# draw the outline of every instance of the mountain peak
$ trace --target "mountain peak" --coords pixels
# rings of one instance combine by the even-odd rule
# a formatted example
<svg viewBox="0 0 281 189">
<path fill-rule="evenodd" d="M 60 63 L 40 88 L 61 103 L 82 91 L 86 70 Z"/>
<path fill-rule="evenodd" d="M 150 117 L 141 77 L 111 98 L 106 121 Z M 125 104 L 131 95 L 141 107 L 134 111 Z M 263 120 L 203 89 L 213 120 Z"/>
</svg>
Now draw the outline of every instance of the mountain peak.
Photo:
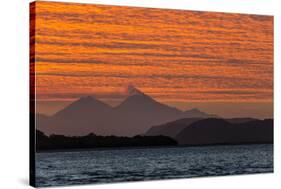
<svg viewBox="0 0 281 189">
<path fill-rule="evenodd" d="M 102 111 L 106 111 L 111 108 L 110 106 L 99 100 L 94 97 L 90 96 L 84 96 L 75 101 L 68 106 L 66 107 L 62 110 L 56 113 L 55 116 L 61 116 L 77 114 L 90 114 L 96 112 Z"/>
<path fill-rule="evenodd" d="M 130 97 L 131 96 L 138 95 L 142 96 L 145 95 L 144 93 L 137 88 L 131 85 L 129 85 L 127 89 L 127 91 Z"/>
<path fill-rule="evenodd" d="M 149 96 L 145 94 L 138 90 L 139 91 L 134 91 L 136 92 L 132 94 L 132 92 L 121 104 L 121 105 L 130 104 L 130 106 L 135 106 L 144 105 L 148 103 L 149 104 L 153 103 L 157 103 L 156 101 Z"/>
<path fill-rule="evenodd" d="M 168 115 L 171 116 L 180 115 L 178 114 L 183 113 L 177 109 L 161 103 L 157 101 L 150 96 L 144 93 L 138 89 L 134 87 L 133 87 L 127 92 L 129 92 L 129 96 L 118 106 L 116 108 L 122 111 L 129 112 L 137 112 L 142 115 L 145 115 L 150 112 L 158 112 L 160 116 L 159 117 L 163 116 L 164 115 L 168 117 Z"/>
<path fill-rule="evenodd" d="M 72 103 L 72 105 L 81 106 L 81 105 L 86 106 L 84 105 L 91 106 L 102 106 L 106 107 L 104 106 L 110 106 L 105 103 L 92 96 L 84 96 L 80 98 L 76 101 Z"/>
<path fill-rule="evenodd" d="M 124 100 L 122 104 L 132 103 L 136 105 L 135 103 L 146 103 L 157 102 L 154 99 L 147 95 L 137 88 L 131 85 L 129 85 L 127 89 L 128 95 L 128 97 Z"/>
</svg>

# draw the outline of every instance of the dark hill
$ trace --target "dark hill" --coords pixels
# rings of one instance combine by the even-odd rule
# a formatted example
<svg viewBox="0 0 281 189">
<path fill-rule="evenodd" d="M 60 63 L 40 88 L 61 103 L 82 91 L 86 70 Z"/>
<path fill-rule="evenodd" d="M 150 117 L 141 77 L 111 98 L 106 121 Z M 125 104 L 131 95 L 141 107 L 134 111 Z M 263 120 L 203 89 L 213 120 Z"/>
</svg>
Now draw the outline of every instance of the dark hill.
<svg viewBox="0 0 281 189">
<path fill-rule="evenodd" d="M 183 119 L 182 119 L 171 122 L 161 125 L 156 126 L 152 126 L 145 134 L 145 135 L 150 136 L 162 135 L 166 136 L 173 137 L 173 138 L 177 136 L 179 132 L 183 130 L 184 128 L 193 123 L 202 119 L 204 118 L 185 118 Z"/>
<path fill-rule="evenodd" d="M 213 114 L 208 114 L 199 110 L 200 109 L 194 108 L 193 109 L 187 110 L 183 112 L 183 117 L 186 118 L 218 118 L 218 116 Z"/>
<path fill-rule="evenodd" d="M 235 124 L 240 123 L 244 123 L 252 121 L 258 121 L 258 119 L 250 118 L 230 118 L 226 120 L 229 122 Z"/>
<path fill-rule="evenodd" d="M 193 118 L 185 118 L 170 122 L 161 125 L 153 126 L 144 134 L 148 136 L 162 135 L 172 137 L 174 138 L 178 134 L 186 127 L 197 121 L 205 119 L 204 117 L 197 117 Z M 225 122 L 226 121 L 233 124 L 244 123 L 252 121 L 258 121 L 258 119 L 250 118 L 232 118 L 228 119 L 225 119 Z M 199 112 L 201 112 L 198 110 L 194 110 Z M 203 116 L 204 112 L 202 115 Z"/>
<path fill-rule="evenodd" d="M 211 119 L 206 119 L 195 122 L 183 129 L 175 138 L 180 145 L 200 145 L 223 144 L 233 144 L 256 143 L 273 143 L 273 119 L 247 121 L 243 123 L 238 123 L 234 124 L 224 119 L 220 119 L 210 118 Z"/>
</svg>

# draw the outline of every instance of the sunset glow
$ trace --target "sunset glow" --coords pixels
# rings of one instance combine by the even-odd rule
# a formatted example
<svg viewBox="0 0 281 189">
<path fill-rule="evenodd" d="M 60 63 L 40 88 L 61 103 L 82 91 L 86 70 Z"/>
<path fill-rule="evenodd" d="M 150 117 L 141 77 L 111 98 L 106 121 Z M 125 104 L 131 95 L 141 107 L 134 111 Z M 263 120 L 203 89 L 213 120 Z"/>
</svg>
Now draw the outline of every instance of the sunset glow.
<svg viewBox="0 0 281 189">
<path fill-rule="evenodd" d="M 43 106 L 38 107 L 42 113 L 51 113 L 46 104 L 50 102 L 54 103 L 71 102 L 83 96 L 94 96 L 110 104 L 117 104 L 125 98 L 127 86 L 132 85 L 159 101 L 183 109 L 187 107 L 192 108 L 190 104 L 198 103 L 203 107 L 211 103 L 219 105 L 218 113 L 229 110 L 229 103 L 251 103 L 253 107 L 253 114 L 257 116 L 257 107 L 265 107 L 261 116 L 268 116 L 272 115 L 273 87 L 273 17 L 252 15 L 189 11 L 93 5 L 68 3 L 36 2 L 35 42 L 36 99 Z M 54 106 L 52 114 L 59 106 Z M 235 115 L 230 112 L 225 112 L 229 115 Z"/>
</svg>

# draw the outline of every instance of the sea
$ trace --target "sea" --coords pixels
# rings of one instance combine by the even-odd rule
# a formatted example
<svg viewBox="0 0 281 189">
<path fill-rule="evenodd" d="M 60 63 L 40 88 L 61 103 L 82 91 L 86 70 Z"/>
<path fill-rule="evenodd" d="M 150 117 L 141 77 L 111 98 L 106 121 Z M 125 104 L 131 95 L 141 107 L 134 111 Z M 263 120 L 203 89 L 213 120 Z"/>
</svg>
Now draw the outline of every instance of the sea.
<svg viewBox="0 0 281 189">
<path fill-rule="evenodd" d="M 59 152 L 50 152 L 36 153 L 36 187 L 71 185 L 120 182 L 153 180 L 187 178 L 209 176 L 236 175 L 242 174 L 273 173 L 273 144 L 252 144 L 250 145 L 223 145 L 211 146 L 189 147 L 148 148 L 128 149 L 116 149 L 94 150 Z"/>
</svg>

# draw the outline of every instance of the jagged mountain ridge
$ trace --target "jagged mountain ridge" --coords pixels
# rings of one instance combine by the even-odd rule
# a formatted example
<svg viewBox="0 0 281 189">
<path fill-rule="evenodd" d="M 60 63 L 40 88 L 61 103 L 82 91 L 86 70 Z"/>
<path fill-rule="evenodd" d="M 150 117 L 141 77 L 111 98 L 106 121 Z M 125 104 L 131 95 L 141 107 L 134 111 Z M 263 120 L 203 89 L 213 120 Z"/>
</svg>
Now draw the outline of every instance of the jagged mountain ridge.
<svg viewBox="0 0 281 189">
<path fill-rule="evenodd" d="M 101 101 L 93 97 L 82 97 L 47 119 L 42 120 L 37 123 L 37 128 L 47 134 L 61 134 L 71 136 L 78 136 L 87 134 L 92 132 L 101 135 L 131 136 L 144 133 L 151 125 L 161 124 L 182 118 L 188 117 L 192 117 L 193 111 L 197 118 L 198 114 L 205 118 L 209 115 L 205 113 L 198 110 L 196 111 L 192 110 L 184 112 L 173 107 L 160 103 L 149 96 L 136 89 L 133 93 L 126 98 L 123 102 L 116 107 L 112 107 Z M 213 118 L 213 114 L 208 116 Z"/>
</svg>

